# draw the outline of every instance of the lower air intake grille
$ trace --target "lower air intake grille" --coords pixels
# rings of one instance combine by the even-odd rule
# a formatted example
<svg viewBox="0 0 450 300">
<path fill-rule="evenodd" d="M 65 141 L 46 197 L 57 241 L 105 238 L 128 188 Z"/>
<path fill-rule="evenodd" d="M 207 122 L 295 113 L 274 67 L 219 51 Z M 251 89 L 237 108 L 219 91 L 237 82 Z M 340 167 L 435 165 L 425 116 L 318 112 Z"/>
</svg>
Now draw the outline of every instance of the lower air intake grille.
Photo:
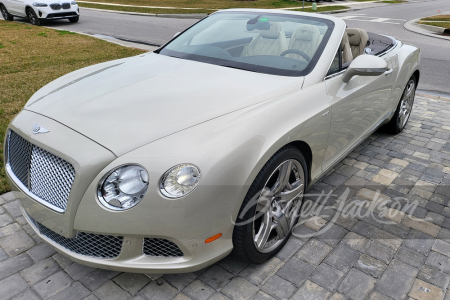
<svg viewBox="0 0 450 300">
<path fill-rule="evenodd" d="M 83 232 L 79 232 L 74 238 L 66 238 L 51 230 L 30 217 L 30 218 L 42 235 L 47 237 L 56 243 L 71 251 L 81 255 L 110 259 L 118 257 L 121 251 L 123 241 L 123 237 L 119 236 L 113 236 L 96 234 Z"/>
<path fill-rule="evenodd" d="M 144 242 L 143 249 L 144 254 L 149 256 L 170 257 L 182 257 L 183 253 L 177 245 L 169 240 L 157 238 L 144 238 Z"/>
</svg>

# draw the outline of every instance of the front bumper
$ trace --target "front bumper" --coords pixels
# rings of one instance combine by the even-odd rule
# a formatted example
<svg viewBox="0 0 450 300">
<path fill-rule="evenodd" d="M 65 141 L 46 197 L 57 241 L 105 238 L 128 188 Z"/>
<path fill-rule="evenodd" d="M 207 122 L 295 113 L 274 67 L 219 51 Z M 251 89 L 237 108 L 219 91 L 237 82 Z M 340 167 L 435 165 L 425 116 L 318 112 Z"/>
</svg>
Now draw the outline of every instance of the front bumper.
<svg viewBox="0 0 450 300">
<path fill-rule="evenodd" d="M 143 254 L 143 237 L 129 236 L 125 236 L 123 240 L 122 250 L 117 258 L 111 259 L 105 259 L 77 254 L 60 245 L 40 232 L 36 224 L 32 221 L 23 208 L 21 208 L 22 213 L 25 218 L 32 228 L 40 238 L 51 246 L 57 251 L 78 263 L 92 267 L 123 272 L 154 274 L 164 274 L 193 272 L 204 268 L 214 263 L 227 256 L 232 250 L 232 244 L 231 240 L 233 227 L 231 226 L 220 231 L 223 234 L 221 238 L 209 244 L 205 244 L 206 237 L 184 242 L 176 241 L 177 244 L 184 253 L 184 257 L 164 257 L 148 256 Z"/>
<path fill-rule="evenodd" d="M 34 9 L 37 15 L 40 19 L 54 20 L 55 19 L 63 19 L 71 17 L 76 17 L 80 15 L 78 5 L 72 5 L 69 9 L 65 9 L 55 10 L 49 7 L 34 7 Z"/>
</svg>

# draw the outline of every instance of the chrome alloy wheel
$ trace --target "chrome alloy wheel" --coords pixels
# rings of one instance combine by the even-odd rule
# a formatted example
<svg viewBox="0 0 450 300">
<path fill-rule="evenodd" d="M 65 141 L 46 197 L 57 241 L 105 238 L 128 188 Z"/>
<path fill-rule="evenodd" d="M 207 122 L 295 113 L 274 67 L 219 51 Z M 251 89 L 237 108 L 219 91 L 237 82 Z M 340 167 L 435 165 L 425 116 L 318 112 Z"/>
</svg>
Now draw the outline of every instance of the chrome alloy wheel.
<svg viewBox="0 0 450 300">
<path fill-rule="evenodd" d="M 290 159 L 280 164 L 270 176 L 261 192 L 257 201 L 255 215 L 253 222 L 253 238 L 255 246 L 259 252 L 264 253 L 270 252 L 277 248 L 285 239 L 289 234 L 295 224 L 302 203 L 305 179 L 304 171 L 300 162 L 294 159 Z"/>
<path fill-rule="evenodd" d="M 8 19 L 8 14 L 5 7 L 2 5 L 1 4 L 0 8 L 3 19 L 6 20 Z"/>
<path fill-rule="evenodd" d="M 37 23 L 37 17 L 35 13 L 33 12 L 31 8 L 29 8 L 27 12 L 28 18 L 30 22 L 32 25 L 36 25 Z"/>
<path fill-rule="evenodd" d="M 416 85 L 414 80 L 412 79 L 411 78 L 407 85 L 405 92 L 401 101 L 399 111 L 397 122 L 398 122 L 398 126 L 399 128 L 403 128 L 406 124 L 410 116 L 412 109 L 414 101 L 415 95 L 415 87 Z"/>
</svg>

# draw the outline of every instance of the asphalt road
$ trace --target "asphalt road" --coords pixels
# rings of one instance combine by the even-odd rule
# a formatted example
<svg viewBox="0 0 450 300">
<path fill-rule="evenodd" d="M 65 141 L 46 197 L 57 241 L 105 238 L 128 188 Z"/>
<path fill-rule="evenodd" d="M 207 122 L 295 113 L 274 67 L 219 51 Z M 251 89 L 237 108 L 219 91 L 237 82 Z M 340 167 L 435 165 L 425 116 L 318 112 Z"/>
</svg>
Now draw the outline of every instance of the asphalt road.
<svg viewBox="0 0 450 300">
<path fill-rule="evenodd" d="M 363 28 L 367 31 L 393 36 L 407 43 L 419 46 L 422 50 L 422 74 L 419 89 L 450 94 L 450 41 L 422 35 L 408 31 L 402 26 L 406 21 L 435 14 L 439 11 L 444 12 L 450 12 L 450 0 L 423 0 L 420 1 L 397 5 L 389 5 L 381 7 L 364 9 L 335 15 L 344 18 L 349 27 Z M 174 34 L 198 21 L 193 19 L 178 19 L 114 13 L 82 9 L 79 23 L 70 23 L 66 20 L 52 22 L 47 25 L 55 28 L 76 31 L 91 34 L 99 34 L 132 41 L 137 41 L 153 45 L 160 45 L 172 38 Z"/>
</svg>

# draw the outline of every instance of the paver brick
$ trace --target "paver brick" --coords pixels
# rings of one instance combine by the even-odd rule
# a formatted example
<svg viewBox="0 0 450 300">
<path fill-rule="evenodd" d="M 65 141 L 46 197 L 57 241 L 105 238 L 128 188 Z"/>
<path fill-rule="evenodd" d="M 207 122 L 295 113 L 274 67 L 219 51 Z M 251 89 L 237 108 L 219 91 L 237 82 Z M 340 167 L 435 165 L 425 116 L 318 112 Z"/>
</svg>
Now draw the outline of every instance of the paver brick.
<svg viewBox="0 0 450 300">
<path fill-rule="evenodd" d="M 142 295 L 145 299 L 154 300 L 166 300 L 173 299 L 176 295 L 179 292 L 162 278 L 152 281 L 145 287 L 140 291 L 138 295 Z M 128 293 L 122 296 L 126 298 Z M 112 281 L 107 282 L 112 284 Z"/>
<path fill-rule="evenodd" d="M 349 297 L 350 299 L 355 300 L 362 300 L 366 298 L 375 286 L 376 280 L 372 277 L 356 269 L 351 269 L 340 285 L 338 291 Z"/>
<path fill-rule="evenodd" d="M 297 254 L 296 257 L 297 257 L 312 265 L 317 265 L 321 263 L 321 262 L 328 254 L 332 249 L 332 248 L 323 242 L 315 239 L 311 239 L 303 246 Z"/>
<path fill-rule="evenodd" d="M 130 273 L 123 273 L 113 279 L 114 284 L 115 283 L 123 289 L 133 296 L 139 291 L 146 285 L 150 282 L 150 279 L 146 276 L 142 274 Z"/>
<path fill-rule="evenodd" d="M 413 286 L 408 294 L 411 297 L 415 299 L 422 300 L 431 300 L 442 299 L 444 294 L 442 290 L 437 287 L 423 281 L 419 279 L 416 279 Z"/>
<path fill-rule="evenodd" d="M 385 246 L 380 243 L 376 241 L 371 241 L 364 251 L 367 254 L 385 263 L 386 264 L 388 264 L 393 257 L 395 253 L 395 251 L 389 247 Z"/>
<path fill-rule="evenodd" d="M 2 280 L 0 280 L 0 299 L 9 299 L 15 296 L 24 290 L 28 288 L 28 284 L 25 281 L 19 274 L 16 274 Z"/>
<path fill-rule="evenodd" d="M 404 263 L 397 260 L 393 260 L 378 282 L 375 288 L 376 291 L 384 295 L 392 298 L 396 300 L 404 299 L 412 286 L 414 282 L 415 278 L 418 273 L 418 270 Z"/>
<path fill-rule="evenodd" d="M 339 244 L 334 248 L 324 261 L 328 264 L 337 269 L 344 272 L 347 272 L 359 258 L 360 254 L 361 253 L 356 250 L 348 247 L 342 244 Z"/>
<path fill-rule="evenodd" d="M 111 279 L 119 274 L 119 272 L 108 270 L 101 269 L 97 269 L 97 270 L 86 275 L 82 278 L 80 280 L 81 283 L 86 287 L 92 291 L 94 291 Z"/>
<path fill-rule="evenodd" d="M 85 287 L 79 282 L 75 282 L 69 287 L 65 289 L 61 292 L 57 294 L 50 298 L 48 299 L 51 300 L 80 300 L 84 299 L 91 293 L 90 290 Z"/>
<path fill-rule="evenodd" d="M 5 278 L 11 275 L 32 265 L 33 263 L 32 259 L 26 254 L 22 254 L 17 256 L 4 260 L 0 263 L 0 280 Z"/>
<path fill-rule="evenodd" d="M 308 280 L 301 287 L 292 297 L 291 299 L 296 300 L 301 300 L 320 299 L 327 299 L 330 295 L 331 293 L 323 288 L 312 282 Z"/>
<path fill-rule="evenodd" d="M 35 241 L 23 230 L 19 231 L 15 233 L 2 238 L 0 238 L 0 246 L 7 252 L 9 256 L 14 256 L 24 252 L 31 248 L 35 245 Z"/>
<path fill-rule="evenodd" d="M 195 280 L 183 290 L 183 293 L 187 295 L 189 297 L 193 299 L 204 300 L 208 299 L 215 291 L 210 287 L 201 281 L 197 279 L 198 280 Z"/>
<path fill-rule="evenodd" d="M 362 254 L 356 263 L 355 262 L 355 267 L 361 271 L 375 278 L 380 278 L 384 271 L 386 270 L 387 266 L 386 264 L 368 255 L 364 254 L 363 255 Z"/>
<path fill-rule="evenodd" d="M 60 266 L 51 258 L 49 258 L 20 271 L 21 276 L 27 281 L 29 285 L 33 285 L 40 281 L 61 270 Z"/>
<path fill-rule="evenodd" d="M 63 290 L 67 288 L 71 285 L 72 281 L 68 275 L 67 276 L 65 272 L 61 271 L 55 274 L 54 274 L 33 286 L 33 288 L 42 298 L 47 299 L 55 295 Z"/>
<path fill-rule="evenodd" d="M 431 251 L 425 263 L 426 264 L 436 268 L 441 271 L 446 272 L 444 273 L 450 274 L 450 261 L 448 257 L 436 252 L 432 251 Z"/>
<path fill-rule="evenodd" d="M 258 292 L 259 288 L 248 281 L 240 277 L 236 277 L 222 289 L 221 292 L 231 299 L 234 300 L 242 300 L 251 298 L 254 295 Z"/>
<path fill-rule="evenodd" d="M 275 297 L 279 299 L 289 299 L 294 293 L 297 290 L 295 286 L 293 285 L 288 281 L 278 276 L 274 275 L 262 286 L 262 290 L 266 292 L 266 293 Z"/>
<path fill-rule="evenodd" d="M 232 274 L 221 267 L 217 265 L 214 265 L 202 274 L 199 278 L 204 282 L 213 288 L 217 290 L 221 288 L 230 282 L 233 277 L 233 274 Z"/>
<path fill-rule="evenodd" d="M 182 273 L 178 274 L 167 274 L 162 277 L 179 291 L 183 290 L 186 287 L 194 281 L 197 277 L 197 275 L 193 273 Z"/>
<path fill-rule="evenodd" d="M 311 276 L 309 280 L 328 290 L 332 291 L 336 289 L 339 283 L 343 277 L 344 273 L 335 269 L 324 263 L 322 263 L 315 269 Z"/>
<path fill-rule="evenodd" d="M 301 286 L 308 278 L 313 271 L 314 271 L 314 267 L 309 264 L 304 262 L 296 257 L 293 257 L 281 268 L 277 271 L 277 275 L 293 283 L 297 286 Z"/>
<path fill-rule="evenodd" d="M 450 281 L 450 275 L 448 275 L 432 267 L 425 265 L 424 265 L 420 271 L 417 277 L 418 278 L 422 280 L 437 286 L 443 289 L 447 289 L 448 286 Z"/>
</svg>

